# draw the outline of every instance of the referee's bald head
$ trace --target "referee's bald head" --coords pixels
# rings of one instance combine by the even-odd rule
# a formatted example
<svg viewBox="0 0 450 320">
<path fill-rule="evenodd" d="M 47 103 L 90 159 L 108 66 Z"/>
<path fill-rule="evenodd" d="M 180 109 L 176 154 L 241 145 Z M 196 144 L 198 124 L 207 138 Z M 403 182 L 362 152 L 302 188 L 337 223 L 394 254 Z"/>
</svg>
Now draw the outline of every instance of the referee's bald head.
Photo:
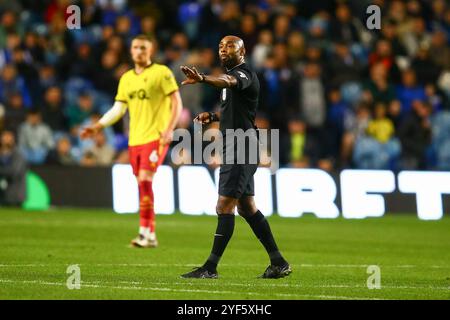
<svg viewBox="0 0 450 320">
<path fill-rule="evenodd" d="M 219 46 L 219 55 L 222 65 L 228 68 L 232 67 L 236 65 L 244 62 L 245 52 L 245 48 L 244 41 L 240 38 L 236 36 L 232 35 L 227 35 L 220 41 Z"/>
</svg>

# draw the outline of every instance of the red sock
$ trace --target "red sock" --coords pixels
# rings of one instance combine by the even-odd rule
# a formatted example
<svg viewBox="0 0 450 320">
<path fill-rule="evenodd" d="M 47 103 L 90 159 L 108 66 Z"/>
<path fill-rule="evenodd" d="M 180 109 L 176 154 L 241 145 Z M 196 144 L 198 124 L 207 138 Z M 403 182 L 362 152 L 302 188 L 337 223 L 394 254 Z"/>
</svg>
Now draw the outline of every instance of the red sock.
<svg viewBox="0 0 450 320">
<path fill-rule="evenodd" d="M 151 233 L 155 231 L 155 227 L 154 201 L 154 197 L 152 187 L 152 181 L 141 181 L 139 184 L 139 189 L 140 211 L 140 227 L 150 228 Z"/>
</svg>

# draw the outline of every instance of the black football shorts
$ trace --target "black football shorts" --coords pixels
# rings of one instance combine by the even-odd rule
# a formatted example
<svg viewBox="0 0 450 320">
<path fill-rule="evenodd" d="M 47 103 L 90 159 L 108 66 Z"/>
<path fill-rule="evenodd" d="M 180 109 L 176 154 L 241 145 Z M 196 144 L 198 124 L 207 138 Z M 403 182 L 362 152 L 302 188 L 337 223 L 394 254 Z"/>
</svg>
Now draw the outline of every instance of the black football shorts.
<svg viewBox="0 0 450 320">
<path fill-rule="evenodd" d="M 243 196 L 254 196 L 254 175 L 258 167 L 258 164 L 223 164 L 220 169 L 219 184 L 219 195 L 240 199 Z"/>
</svg>

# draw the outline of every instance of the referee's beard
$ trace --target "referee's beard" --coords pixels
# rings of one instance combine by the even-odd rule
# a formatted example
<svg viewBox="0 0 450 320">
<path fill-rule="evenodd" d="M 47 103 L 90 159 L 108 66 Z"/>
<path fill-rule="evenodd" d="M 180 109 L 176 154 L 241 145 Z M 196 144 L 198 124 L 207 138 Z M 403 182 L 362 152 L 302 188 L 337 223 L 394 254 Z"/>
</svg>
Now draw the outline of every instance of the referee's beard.
<svg viewBox="0 0 450 320">
<path fill-rule="evenodd" d="M 226 60 L 222 60 L 221 58 L 221 66 L 226 69 L 228 70 L 231 69 L 240 63 L 239 61 L 239 57 L 233 57 Z"/>
</svg>

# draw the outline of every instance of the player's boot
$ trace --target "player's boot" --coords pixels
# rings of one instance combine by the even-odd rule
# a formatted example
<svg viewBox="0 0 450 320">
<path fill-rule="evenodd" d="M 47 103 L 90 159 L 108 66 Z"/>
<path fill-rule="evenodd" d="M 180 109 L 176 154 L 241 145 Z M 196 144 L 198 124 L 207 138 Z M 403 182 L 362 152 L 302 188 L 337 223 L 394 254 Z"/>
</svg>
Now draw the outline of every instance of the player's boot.
<svg viewBox="0 0 450 320">
<path fill-rule="evenodd" d="M 272 279 L 276 279 L 285 277 L 289 275 L 292 271 L 289 264 L 287 262 L 285 265 L 281 266 L 269 265 L 265 271 L 260 277 L 261 278 Z"/>
<path fill-rule="evenodd" d="M 192 271 L 185 274 L 181 275 L 182 278 L 192 278 L 211 279 L 216 279 L 218 278 L 218 274 L 217 271 L 213 272 L 210 271 L 203 267 L 196 267 L 198 268 L 194 268 Z"/>
<path fill-rule="evenodd" d="M 155 248 L 158 246 L 158 242 L 156 238 L 156 237 L 152 239 L 146 237 L 142 235 L 140 235 L 131 241 L 131 245 L 134 247 L 141 248 Z"/>
</svg>

